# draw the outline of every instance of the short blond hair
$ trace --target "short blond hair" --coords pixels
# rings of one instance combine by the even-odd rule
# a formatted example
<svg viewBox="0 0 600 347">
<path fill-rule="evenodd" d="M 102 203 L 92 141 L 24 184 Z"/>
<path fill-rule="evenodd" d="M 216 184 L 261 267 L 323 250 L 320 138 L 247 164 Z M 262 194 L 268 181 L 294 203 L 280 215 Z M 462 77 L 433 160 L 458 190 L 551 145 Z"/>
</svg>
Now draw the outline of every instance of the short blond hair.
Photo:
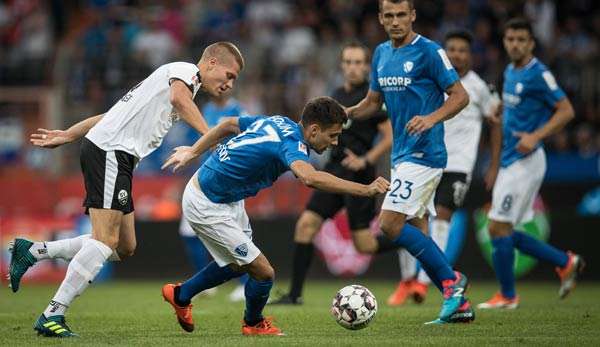
<svg viewBox="0 0 600 347">
<path fill-rule="evenodd" d="M 208 58 L 214 57 L 221 60 L 227 56 L 233 57 L 235 61 L 239 66 L 241 71 L 245 65 L 244 59 L 242 54 L 235 44 L 225 41 L 222 41 L 211 44 L 204 49 L 200 62 Z"/>
</svg>

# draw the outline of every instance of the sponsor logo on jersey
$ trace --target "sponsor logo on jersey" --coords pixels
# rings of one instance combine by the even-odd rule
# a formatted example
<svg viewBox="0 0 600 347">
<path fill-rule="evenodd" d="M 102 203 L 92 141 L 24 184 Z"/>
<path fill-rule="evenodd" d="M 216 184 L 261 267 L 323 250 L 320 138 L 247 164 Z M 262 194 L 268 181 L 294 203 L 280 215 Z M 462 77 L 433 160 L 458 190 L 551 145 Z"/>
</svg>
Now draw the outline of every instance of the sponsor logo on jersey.
<svg viewBox="0 0 600 347">
<path fill-rule="evenodd" d="M 519 104 L 521 100 L 521 97 L 517 95 L 512 94 L 505 92 L 504 92 L 502 96 L 504 104 L 510 106 L 515 106 Z"/>
<path fill-rule="evenodd" d="M 243 243 L 235 248 L 235 253 L 243 257 L 246 257 L 248 253 L 248 247 L 246 243 Z"/>
<path fill-rule="evenodd" d="M 308 155 L 308 149 L 306 145 L 302 142 L 300 140 L 298 143 L 298 150 L 306 155 Z"/>
<path fill-rule="evenodd" d="M 405 90 L 407 86 L 408 86 L 412 83 L 412 79 L 410 77 L 398 76 L 389 76 L 385 77 L 379 77 L 378 80 L 380 86 L 384 92 L 395 91 L 401 91 Z"/>
<path fill-rule="evenodd" d="M 518 82 L 515 87 L 515 90 L 516 94 L 521 94 L 524 88 L 523 84 L 519 82 Z"/>
</svg>

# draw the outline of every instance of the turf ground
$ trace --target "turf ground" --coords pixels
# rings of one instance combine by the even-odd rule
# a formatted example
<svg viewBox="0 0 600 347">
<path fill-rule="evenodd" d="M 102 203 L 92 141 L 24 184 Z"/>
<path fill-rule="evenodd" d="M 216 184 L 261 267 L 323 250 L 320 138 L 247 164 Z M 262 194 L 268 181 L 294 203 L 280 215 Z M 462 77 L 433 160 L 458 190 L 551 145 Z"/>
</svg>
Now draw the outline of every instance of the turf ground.
<svg viewBox="0 0 600 347">
<path fill-rule="evenodd" d="M 0 346 L 73 344 L 96 345 L 204 345 L 208 346 L 223 345 L 346 345 L 361 346 L 402 345 L 516 345 L 600 345 L 600 283 L 582 283 L 572 295 L 564 301 L 557 300 L 557 283 L 519 283 L 522 306 L 516 311 L 478 311 L 475 323 L 465 325 L 423 326 L 424 322 L 435 318 L 441 301 L 438 295 L 431 295 L 423 306 L 411 304 L 398 308 L 387 307 L 384 302 L 394 284 L 390 282 L 365 281 L 361 283 L 373 291 L 379 302 L 379 310 L 376 318 L 370 326 L 361 331 L 348 331 L 338 326 L 328 312 L 331 299 L 336 290 L 350 282 L 346 281 L 316 282 L 307 283 L 305 305 L 298 307 L 268 306 L 265 313 L 276 317 L 276 322 L 288 336 L 281 337 L 243 337 L 240 332 L 240 321 L 243 304 L 231 304 L 226 300 L 232 285 L 222 286 L 216 296 L 210 298 L 202 297 L 194 299 L 194 312 L 196 331 L 190 334 L 180 329 L 170 307 L 162 299 L 160 292 L 161 282 L 117 282 L 92 286 L 83 296 L 77 299 L 69 313 L 67 322 L 81 337 L 77 339 L 60 340 L 37 337 L 32 329 L 32 325 L 53 294 L 56 287 L 24 285 L 17 295 L 3 287 L 0 296 Z M 469 293 L 472 302 L 479 302 L 487 298 L 495 289 L 493 283 L 474 283 Z"/>
</svg>

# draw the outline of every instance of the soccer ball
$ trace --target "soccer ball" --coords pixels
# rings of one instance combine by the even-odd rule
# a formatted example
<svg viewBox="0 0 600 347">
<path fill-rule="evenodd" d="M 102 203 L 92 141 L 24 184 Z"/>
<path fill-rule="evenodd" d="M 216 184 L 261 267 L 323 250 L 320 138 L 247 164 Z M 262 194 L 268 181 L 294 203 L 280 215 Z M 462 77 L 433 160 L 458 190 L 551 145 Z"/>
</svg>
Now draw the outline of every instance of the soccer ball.
<svg viewBox="0 0 600 347">
<path fill-rule="evenodd" d="M 338 324 L 345 328 L 352 330 L 364 329 L 375 317 L 377 310 L 377 302 L 375 297 L 366 287 L 359 285 L 349 285 L 339 290 L 334 297 L 332 302 L 331 313 Z"/>
</svg>

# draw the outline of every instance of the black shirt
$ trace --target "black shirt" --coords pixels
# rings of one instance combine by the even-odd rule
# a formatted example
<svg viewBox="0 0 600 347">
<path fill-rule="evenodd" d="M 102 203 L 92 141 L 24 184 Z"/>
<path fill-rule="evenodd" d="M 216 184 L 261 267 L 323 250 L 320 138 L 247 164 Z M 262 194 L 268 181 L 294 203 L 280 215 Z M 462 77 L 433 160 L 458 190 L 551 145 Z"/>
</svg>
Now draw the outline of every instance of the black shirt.
<svg viewBox="0 0 600 347">
<path fill-rule="evenodd" d="M 362 120 L 350 119 L 346 123 L 342 132 L 337 146 L 332 147 L 330 162 L 340 162 L 347 156 L 343 151 L 347 148 L 358 156 L 363 156 L 372 148 L 374 140 L 378 133 L 378 125 L 388 119 L 386 112 L 380 111 L 370 117 Z M 333 94 L 332 97 L 346 107 L 354 106 L 365 97 L 369 89 L 369 85 L 366 81 L 362 84 L 354 86 L 348 93 L 343 86 L 336 89 Z"/>
</svg>

